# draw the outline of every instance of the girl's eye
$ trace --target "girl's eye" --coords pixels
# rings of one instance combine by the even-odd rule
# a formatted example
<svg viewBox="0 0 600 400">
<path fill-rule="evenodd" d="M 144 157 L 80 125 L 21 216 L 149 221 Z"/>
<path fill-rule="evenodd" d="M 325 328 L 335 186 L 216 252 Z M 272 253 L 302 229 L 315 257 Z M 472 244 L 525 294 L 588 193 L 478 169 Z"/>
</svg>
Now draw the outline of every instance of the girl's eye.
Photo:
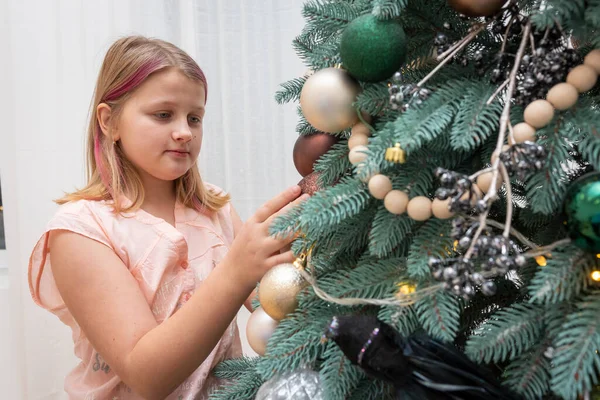
<svg viewBox="0 0 600 400">
<path fill-rule="evenodd" d="M 189 119 L 190 122 L 196 124 L 198 124 L 202 122 L 202 119 L 196 116 L 190 116 Z"/>
<path fill-rule="evenodd" d="M 170 113 L 166 112 L 158 112 L 160 113 L 156 113 L 155 116 L 160 119 L 166 119 L 170 117 Z"/>
</svg>

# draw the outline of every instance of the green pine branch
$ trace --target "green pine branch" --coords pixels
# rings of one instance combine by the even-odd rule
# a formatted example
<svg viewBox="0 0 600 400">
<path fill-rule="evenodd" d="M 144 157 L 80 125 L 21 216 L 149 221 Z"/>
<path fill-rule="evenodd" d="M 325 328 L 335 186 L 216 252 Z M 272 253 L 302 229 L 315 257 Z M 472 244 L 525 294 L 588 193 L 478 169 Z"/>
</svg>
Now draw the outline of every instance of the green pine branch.
<svg viewBox="0 0 600 400">
<path fill-rule="evenodd" d="M 325 398 L 333 400 L 342 400 L 347 399 L 349 393 L 353 391 L 361 382 L 365 378 L 365 374 L 360 367 L 351 364 L 351 363 L 335 343 L 329 343 L 323 354 L 324 360 L 321 366 L 320 374 L 325 395 Z"/>
<path fill-rule="evenodd" d="M 600 368 L 600 357 L 598 353 L 600 346 L 600 305 L 600 298 L 598 292 L 594 293 L 585 297 L 576 304 L 578 310 L 566 317 L 567 321 L 562 326 L 554 343 L 555 353 L 552 360 L 551 381 L 552 390 L 557 394 L 568 400 L 575 399 L 585 391 L 589 391 L 592 387 L 598 383 L 598 372 Z"/>
<path fill-rule="evenodd" d="M 544 167 L 529 178 L 526 183 L 527 193 L 528 198 L 533 211 L 546 214 L 553 214 L 561 207 L 568 188 L 567 184 L 569 180 L 566 170 L 568 163 L 572 158 L 569 153 L 570 146 L 564 138 L 564 133 L 570 127 L 563 125 L 563 119 L 560 117 L 555 119 L 552 123 L 541 129 L 537 133 L 539 138 L 537 143 L 543 146 L 547 153 Z"/>
<path fill-rule="evenodd" d="M 398 332 L 404 336 L 408 336 L 420 328 L 419 318 L 413 306 L 398 307 L 394 306 L 384 306 L 379 310 L 378 318 L 382 321 L 394 327 Z"/>
<path fill-rule="evenodd" d="M 324 229 L 332 225 L 339 224 L 342 220 L 353 216 L 364 210 L 372 200 L 373 200 L 366 187 L 362 182 L 351 179 L 343 179 L 340 183 L 330 188 L 325 189 L 316 193 L 308 200 L 304 204 L 304 211 L 301 217 L 299 226 L 301 230 L 309 236 L 313 234 L 319 234 Z"/>
<path fill-rule="evenodd" d="M 401 274 L 405 267 L 405 260 L 402 258 L 392 258 L 384 260 L 378 260 L 370 257 L 360 261 L 357 267 L 353 269 L 337 271 L 319 278 L 319 285 L 325 292 L 336 297 L 343 298 L 388 298 L 393 296 L 397 291 L 396 282 L 402 279 Z"/>
<path fill-rule="evenodd" d="M 487 320 L 467 342 L 465 352 L 472 359 L 479 362 L 498 362 L 519 356 L 531 348 L 540 337 L 543 327 L 543 314 L 539 306 L 528 304 L 514 304 L 513 306 L 500 310 Z"/>
<path fill-rule="evenodd" d="M 301 77 L 299 78 L 295 78 L 281 84 L 281 89 L 276 92 L 275 99 L 278 104 L 282 104 L 294 101 L 299 101 L 302 88 L 307 78 L 305 77 Z"/>
<path fill-rule="evenodd" d="M 209 400 L 249 400 L 254 399 L 263 381 L 260 376 L 253 371 L 249 371 L 234 382 L 220 387 L 209 395 Z"/>
<path fill-rule="evenodd" d="M 411 237 L 411 232 L 416 222 L 406 215 L 396 215 L 392 214 L 382 205 L 380 205 L 374 219 L 372 228 L 369 237 L 369 254 L 379 257 L 384 257 L 393 252 L 399 248 L 407 248 L 408 243 L 404 242 Z"/>
<path fill-rule="evenodd" d="M 593 256 L 572 245 L 557 249 L 552 251 L 552 257 L 547 260 L 547 265 L 539 268 L 529 287 L 530 303 L 543 304 L 555 304 L 570 300 L 578 296 L 587 289 L 590 284 L 589 274 L 596 264 L 596 261 Z"/>
<path fill-rule="evenodd" d="M 342 140 L 338 143 L 334 144 L 328 152 L 318 159 L 314 166 L 314 171 L 316 171 L 320 174 L 319 181 L 323 186 L 331 186 L 350 170 L 352 166 L 348 158 L 348 152 L 349 152 L 347 140 Z"/>
<path fill-rule="evenodd" d="M 240 358 L 230 359 L 222 362 L 217 365 L 213 372 L 216 377 L 222 379 L 237 379 L 246 373 L 254 371 L 257 360 L 257 357 L 242 357 Z"/>
<path fill-rule="evenodd" d="M 569 27 L 572 20 L 579 20 L 583 18 L 585 7 L 585 0 L 571 0 L 567 1 L 561 0 L 548 0 L 543 3 L 541 8 L 537 13 L 533 14 L 531 19 L 534 26 L 540 30 L 553 27 L 556 23 L 556 20 L 565 27 Z"/>
<path fill-rule="evenodd" d="M 432 336 L 446 342 L 450 342 L 454 340 L 459 329 L 460 309 L 460 304 L 458 299 L 452 295 L 444 291 L 438 291 L 418 301 L 415 305 L 416 311 L 420 322 L 424 329 Z"/>
<path fill-rule="evenodd" d="M 376 209 L 372 207 L 352 217 L 345 219 L 339 224 L 322 231 L 319 235 L 314 237 L 315 241 L 319 246 L 319 251 L 324 251 L 329 253 L 331 257 L 349 257 L 358 259 L 368 244 L 370 228 Z M 329 260 L 332 266 L 335 266 L 334 260 Z"/>
<path fill-rule="evenodd" d="M 398 18 L 402 13 L 408 2 L 408 0 L 373 0 L 372 7 L 372 14 L 376 16 L 379 20 L 386 20 Z"/>
<path fill-rule="evenodd" d="M 435 219 L 431 219 L 423 224 L 418 231 L 415 236 L 409 252 L 407 263 L 407 272 L 410 277 L 417 280 L 423 280 L 431 277 L 431 272 L 428 263 L 429 258 L 433 257 L 440 258 L 445 258 L 453 253 L 453 240 L 450 235 L 451 229 L 451 224 L 447 221 Z"/>
<path fill-rule="evenodd" d="M 550 387 L 550 362 L 548 358 L 545 354 L 548 348 L 547 344 L 541 342 L 536 344 L 534 348 L 511 361 L 505 372 L 505 379 L 504 384 L 529 400 L 541 399 L 548 391 Z"/>
<path fill-rule="evenodd" d="M 494 86 L 486 83 L 479 83 L 465 96 L 461 100 L 461 105 L 453 123 L 452 128 L 450 132 L 452 148 L 456 150 L 472 150 L 480 146 L 494 133 L 498 130 L 498 123 L 503 107 L 499 101 L 494 101 L 489 105 L 485 104 L 496 89 Z"/>
<path fill-rule="evenodd" d="M 322 0 L 307 0 L 304 5 L 302 14 L 307 21 L 307 27 L 320 30 L 333 31 L 341 31 L 353 20 L 357 18 L 367 10 L 367 2 L 362 1 L 358 1 L 354 3 L 338 2 L 330 2 Z"/>
</svg>

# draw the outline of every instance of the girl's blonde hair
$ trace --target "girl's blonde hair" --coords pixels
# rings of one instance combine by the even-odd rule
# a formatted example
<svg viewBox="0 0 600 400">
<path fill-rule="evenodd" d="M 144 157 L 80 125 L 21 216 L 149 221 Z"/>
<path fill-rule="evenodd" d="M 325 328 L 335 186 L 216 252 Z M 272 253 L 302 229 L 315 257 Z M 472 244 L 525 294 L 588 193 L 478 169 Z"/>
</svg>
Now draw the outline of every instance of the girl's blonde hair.
<svg viewBox="0 0 600 400">
<path fill-rule="evenodd" d="M 130 36 L 118 40 L 108 50 L 99 73 L 90 112 L 90 119 L 87 134 L 87 173 L 88 181 L 85 187 L 55 201 L 59 204 L 83 199 L 90 200 L 113 200 L 115 212 L 125 212 L 138 209 L 144 201 L 144 189 L 139 175 L 131 163 L 125 156 L 120 144 L 112 142 L 111 138 L 102 133 L 97 117 L 97 106 L 103 102 L 111 106 L 111 124 L 116 124 L 124 104 L 133 92 L 150 74 L 168 67 L 175 67 L 182 71 L 187 77 L 202 84 L 207 94 L 207 83 L 204 73 L 197 64 L 187 53 L 170 43 L 157 39 L 152 39 L 140 36 Z M 207 189 L 203 183 L 196 164 L 175 182 L 177 200 L 185 206 L 199 210 L 217 211 L 231 200 L 227 194 L 219 194 Z M 131 204 L 124 207 L 120 199 L 126 191 L 130 197 Z"/>
</svg>

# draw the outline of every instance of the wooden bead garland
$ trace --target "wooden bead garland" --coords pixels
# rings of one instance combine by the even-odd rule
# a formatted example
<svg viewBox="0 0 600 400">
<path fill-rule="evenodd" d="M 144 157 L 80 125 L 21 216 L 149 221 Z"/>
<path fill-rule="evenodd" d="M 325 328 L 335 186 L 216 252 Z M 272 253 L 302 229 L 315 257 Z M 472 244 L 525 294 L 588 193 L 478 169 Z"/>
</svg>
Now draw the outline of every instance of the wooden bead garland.
<svg viewBox="0 0 600 400">
<path fill-rule="evenodd" d="M 447 219 L 452 217 L 455 213 L 450 212 L 448 207 L 449 201 L 441 201 L 437 199 L 431 200 L 424 196 L 420 196 L 410 199 L 408 193 L 400 190 L 393 190 L 391 180 L 386 176 L 382 174 L 376 174 L 368 179 L 367 183 L 369 191 L 373 197 L 384 201 L 384 206 L 391 214 L 400 215 L 407 213 L 410 218 L 419 221 L 424 221 L 429 219 L 432 215 L 439 219 Z M 366 152 L 370 131 L 369 127 L 362 122 L 359 122 L 351 128 L 351 135 L 348 140 L 349 154 L 349 159 L 352 164 L 358 167 L 367 157 Z M 363 113 L 365 121 L 367 118 Z"/>
<path fill-rule="evenodd" d="M 525 108 L 524 117 L 525 122 L 517 124 L 513 129 L 515 142 L 520 143 L 527 141 L 534 142 L 536 129 L 540 129 L 550 123 L 554 115 L 554 108 L 563 111 L 573 107 L 576 103 L 580 94 L 591 89 L 596 85 L 600 71 L 600 49 L 593 49 L 584 59 L 584 63 L 572 69 L 567 76 L 566 82 L 560 83 L 551 88 L 546 97 L 546 100 L 537 100 L 531 103 Z M 549 110 L 551 106 L 553 110 Z"/>
<path fill-rule="evenodd" d="M 580 93 L 587 91 L 594 87 L 597 82 L 600 71 L 600 49 L 594 49 L 586 56 L 583 64 L 572 69 L 567 76 L 567 82 L 555 85 L 547 94 L 547 98 L 534 101 L 525 108 L 524 115 L 524 122 L 518 124 L 513 127 L 513 138 L 516 143 L 533 142 L 536 138 L 536 130 L 545 126 L 554 119 L 555 110 L 567 110 L 575 105 Z M 408 193 L 398 190 L 393 190 L 391 180 L 383 174 L 376 174 L 369 178 L 368 183 L 369 190 L 375 198 L 384 200 L 384 205 L 389 212 L 396 215 L 407 213 L 409 217 L 417 221 L 425 221 L 433 216 L 439 219 L 449 219 L 455 214 L 449 210 L 449 199 L 443 201 L 436 198 L 432 200 L 424 196 L 418 196 L 409 200 Z M 360 121 L 352 127 L 348 145 L 350 149 L 349 158 L 353 165 L 361 164 L 367 157 L 363 152 L 367 151 L 368 138 L 370 134 L 369 127 Z M 480 175 L 473 185 L 475 196 L 473 203 L 482 197 L 482 193 L 488 192 L 492 182 L 492 172 L 487 172 Z M 497 187 L 502 184 L 502 178 L 498 174 Z M 496 161 L 498 154 L 494 153 L 492 157 L 492 164 Z M 511 146 L 505 145 L 501 151 L 505 151 Z"/>
</svg>

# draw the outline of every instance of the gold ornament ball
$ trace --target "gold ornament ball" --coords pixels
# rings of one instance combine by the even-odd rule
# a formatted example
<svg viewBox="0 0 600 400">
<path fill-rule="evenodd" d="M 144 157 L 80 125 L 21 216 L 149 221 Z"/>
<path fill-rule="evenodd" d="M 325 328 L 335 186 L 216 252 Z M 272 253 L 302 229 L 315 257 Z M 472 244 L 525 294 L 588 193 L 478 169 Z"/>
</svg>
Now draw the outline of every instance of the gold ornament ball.
<svg viewBox="0 0 600 400">
<path fill-rule="evenodd" d="M 246 330 L 247 339 L 251 348 L 260 356 L 264 356 L 267 346 L 269 340 L 279 324 L 279 321 L 273 319 L 264 311 L 262 307 L 258 307 L 251 315 L 248 320 Z"/>
<path fill-rule="evenodd" d="M 348 145 L 349 149 L 352 149 L 357 146 L 366 146 L 368 143 L 368 136 L 364 134 L 360 133 L 352 133 L 348 141 Z"/>
<path fill-rule="evenodd" d="M 358 83 L 346 72 L 338 68 L 326 68 L 315 73 L 307 79 L 301 91 L 300 102 L 302 112 L 307 121 L 319 131 L 330 133 L 336 133 L 348 128 L 355 124 L 358 119 L 356 111 L 352 106 L 360 89 Z"/>
<path fill-rule="evenodd" d="M 493 172 L 489 171 L 478 176 L 476 181 L 477 185 L 481 190 L 482 192 L 487 193 L 492 184 L 493 176 Z M 500 173 L 498 173 L 496 181 L 496 191 L 501 187 L 503 181 Z"/>
<path fill-rule="evenodd" d="M 442 200 L 435 198 L 432 203 L 432 212 L 434 217 L 440 219 L 446 219 L 450 218 L 454 216 L 454 212 L 450 211 L 449 207 L 450 199 Z"/>
<path fill-rule="evenodd" d="M 414 220 L 419 221 L 425 221 L 432 217 L 432 201 L 428 198 L 424 196 L 418 196 L 410 200 L 407 207 L 407 212 L 408 216 Z"/>
<path fill-rule="evenodd" d="M 259 302 L 266 313 L 274 319 L 279 320 L 283 319 L 286 315 L 291 313 L 296 309 L 298 304 L 297 297 L 301 290 L 309 284 L 293 264 L 280 264 L 268 271 L 261 280 L 258 291 Z"/>
<path fill-rule="evenodd" d="M 585 92 L 593 88 L 596 83 L 598 78 L 598 74 L 596 70 L 591 66 L 583 64 L 572 69 L 567 76 L 567 82 L 575 87 L 581 93 Z"/>
<path fill-rule="evenodd" d="M 485 17 L 494 15 L 498 13 L 507 0 L 448 0 L 448 4 L 458 12 L 469 17 Z"/>
<path fill-rule="evenodd" d="M 551 103 L 545 100 L 535 100 L 526 107 L 524 113 L 524 120 L 530 125 L 538 129 L 543 127 L 549 124 L 552 120 L 554 116 L 554 108 Z"/>
<path fill-rule="evenodd" d="M 349 159 L 351 164 L 355 165 L 360 163 L 366 160 L 367 156 L 366 151 L 368 151 L 367 147 L 363 145 L 357 145 L 350 150 L 349 155 Z"/>
<path fill-rule="evenodd" d="M 570 108 L 576 104 L 579 96 L 578 90 L 572 85 L 568 83 L 559 83 L 551 88 L 547 94 L 546 98 L 556 109 L 561 110 L 566 110 Z"/>
<path fill-rule="evenodd" d="M 600 75 L 600 49 L 594 49 L 587 54 L 584 60 L 584 64 L 595 69 L 596 73 Z"/>
<path fill-rule="evenodd" d="M 409 200 L 407 193 L 399 190 L 392 190 L 385 195 L 384 201 L 384 205 L 387 210 L 391 213 L 396 215 L 400 215 L 406 212 Z"/>
<path fill-rule="evenodd" d="M 387 194 L 392 190 L 392 183 L 390 179 L 386 176 L 382 174 L 379 174 L 372 176 L 368 183 L 368 188 L 372 196 L 378 199 L 384 199 Z"/>
<path fill-rule="evenodd" d="M 518 124 L 513 127 L 514 138 L 516 143 L 523 143 L 527 141 L 535 142 L 536 138 L 536 129 L 530 125 L 524 122 Z"/>
</svg>

